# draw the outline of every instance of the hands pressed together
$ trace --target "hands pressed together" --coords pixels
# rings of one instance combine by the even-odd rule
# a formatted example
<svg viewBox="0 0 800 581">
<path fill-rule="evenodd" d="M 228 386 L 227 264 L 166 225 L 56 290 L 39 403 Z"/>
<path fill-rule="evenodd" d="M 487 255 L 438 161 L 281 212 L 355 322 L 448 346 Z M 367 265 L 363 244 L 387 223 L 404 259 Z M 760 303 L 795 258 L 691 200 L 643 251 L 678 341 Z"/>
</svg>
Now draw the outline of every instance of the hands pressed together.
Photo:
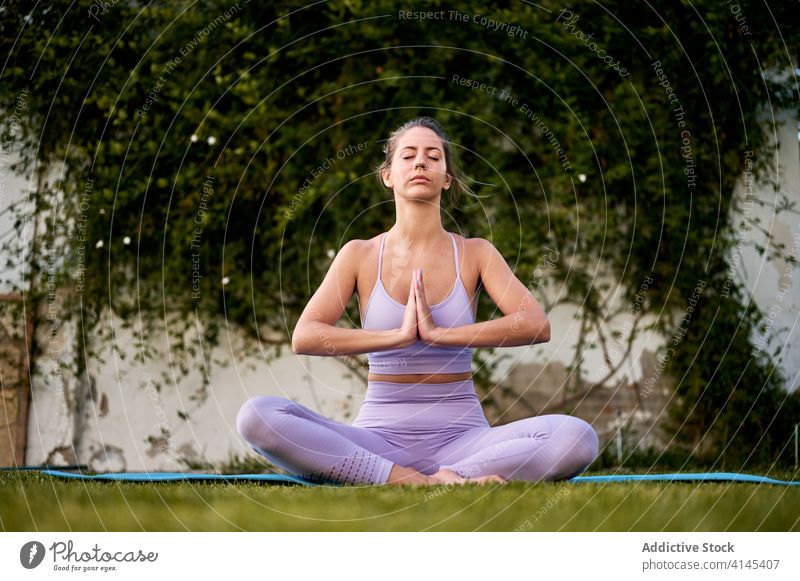
<svg viewBox="0 0 800 581">
<path fill-rule="evenodd" d="M 431 343 L 434 342 L 438 329 L 434 322 L 425 294 L 423 275 L 422 269 L 414 269 L 408 299 L 400 332 L 404 341 L 399 346 L 403 347 L 411 344 L 419 340 Z"/>
</svg>

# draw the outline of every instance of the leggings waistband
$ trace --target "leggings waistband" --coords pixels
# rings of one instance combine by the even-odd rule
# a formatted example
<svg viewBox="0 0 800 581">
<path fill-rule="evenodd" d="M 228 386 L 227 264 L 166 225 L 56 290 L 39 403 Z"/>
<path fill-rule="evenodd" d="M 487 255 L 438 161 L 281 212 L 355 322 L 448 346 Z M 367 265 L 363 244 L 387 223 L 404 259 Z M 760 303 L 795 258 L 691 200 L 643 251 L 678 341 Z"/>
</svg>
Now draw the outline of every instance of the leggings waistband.
<svg viewBox="0 0 800 581">
<path fill-rule="evenodd" d="M 427 403 L 472 400 L 478 401 L 472 378 L 468 379 L 442 383 L 409 383 L 382 381 L 368 381 L 366 397 L 363 403 L 378 403 L 382 404 L 395 403 Z"/>
</svg>

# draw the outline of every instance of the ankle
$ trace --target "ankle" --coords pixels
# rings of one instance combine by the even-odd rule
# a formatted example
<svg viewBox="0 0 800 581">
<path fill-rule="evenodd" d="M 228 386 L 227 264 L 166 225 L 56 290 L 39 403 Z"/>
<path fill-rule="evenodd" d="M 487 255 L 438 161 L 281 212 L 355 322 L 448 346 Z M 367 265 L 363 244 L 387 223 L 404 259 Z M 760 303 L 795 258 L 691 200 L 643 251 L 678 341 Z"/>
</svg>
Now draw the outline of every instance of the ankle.
<svg viewBox="0 0 800 581">
<path fill-rule="evenodd" d="M 429 484 L 432 482 L 432 478 L 414 469 L 401 466 L 397 464 L 394 464 L 389 475 L 389 477 L 386 484 L 391 485 L 416 485 Z"/>
</svg>

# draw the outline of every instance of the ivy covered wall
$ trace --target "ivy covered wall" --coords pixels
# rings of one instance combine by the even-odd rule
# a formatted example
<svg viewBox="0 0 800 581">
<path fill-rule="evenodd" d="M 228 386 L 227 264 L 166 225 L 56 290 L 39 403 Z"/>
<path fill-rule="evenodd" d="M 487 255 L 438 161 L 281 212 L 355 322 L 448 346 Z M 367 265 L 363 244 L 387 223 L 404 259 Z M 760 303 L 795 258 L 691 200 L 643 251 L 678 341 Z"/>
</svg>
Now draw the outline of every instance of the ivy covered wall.
<svg viewBox="0 0 800 581">
<path fill-rule="evenodd" d="M 651 324 L 631 328 L 624 341 L 650 331 L 681 339 L 661 354 L 665 370 L 678 379 L 670 409 L 674 448 L 735 463 L 789 461 L 788 443 L 800 406 L 776 367 L 774 346 L 754 342 L 767 319 L 731 274 L 731 252 L 742 226 L 730 216 L 743 216 L 748 228 L 763 228 L 732 194 L 745 169 L 763 184 L 772 182 L 769 111 L 798 107 L 797 80 L 783 74 L 796 68 L 800 30 L 795 7 L 778 2 L 766 12 L 760 2 L 654 2 L 556 3 L 499 2 L 490 7 L 468 2 L 427 2 L 401 9 L 394 2 L 331 1 L 296 7 L 293 3 L 202 0 L 190 3 L 86 2 L 7 2 L 0 16 L 5 63 L 2 73 L 3 132 L 24 154 L 18 170 L 34 176 L 63 161 L 65 170 L 53 181 L 34 179 L 30 196 L 16 205 L 19 230 L 43 216 L 28 253 L 22 235 L 3 241 L 7 260 L 27 264 L 24 288 L 32 306 L 46 301 L 49 249 L 58 248 L 58 284 L 68 289 L 63 315 L 80 323 L 79 351 L 88 354 L 107 345 L 112 334 L 104 313 L 113 312 L 139 339 L 134 350 L 119 355 L 145 361 L 156 356 L 154 336 L 169 342 L 172 371 L 153 381 L 164 390 L 190 372 L 186 361 L 219 343 L 229 325 L 246 332 L 256 356 L 265 348 L 285 348 L 297 318 L 331 262 L 330 250 L 388 229 L 393 221 L 392 197 L 373 176 L 386 135 L 399 123 L 418 114 L 434 115 L 450 132 L 476 195 L 442 203 L 445 228 L 492 241 L 534 293 L 545 282 L 561 289 L 557 301 L 579 309 L 582 340 L 573 345 L 571 372 L 583 376 L 587 348 L 616 341 L 602 332 L 612 313 L 604 299 L 611 285 L 620 285 L 622 310 L 653 315 Z M 765 259 L 792 260 L 790 247 L 759 247 Z M 478 319 L 498 316 L 489 298 L 482 294 Z M 476 365 L 476 382 L 487 390 L 490 367 Z M 354 298 L 342 324 L 359 325 Z M 785 194 L 776 192 L 775 213 L 790 207 Z M 619 362 L 608 357 L 609 377 Z"/>
</svg>

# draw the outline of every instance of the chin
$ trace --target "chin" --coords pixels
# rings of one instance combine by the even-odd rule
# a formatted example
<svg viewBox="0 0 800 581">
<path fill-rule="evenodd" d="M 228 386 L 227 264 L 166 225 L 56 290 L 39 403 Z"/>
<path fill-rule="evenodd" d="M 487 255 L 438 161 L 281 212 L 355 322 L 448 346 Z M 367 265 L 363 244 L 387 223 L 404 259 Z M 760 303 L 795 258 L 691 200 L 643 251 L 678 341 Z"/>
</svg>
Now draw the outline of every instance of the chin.
<svg viewBox="0 0 800 581">
<path fill-rule="evenodd" d="M 419 200 L 432 201 L 436 200 L 440 197 L 440 193 L 438 193 L 431 191 L 427 191 L 423 192 L 408 192 L 401 196 L 402 197 L 411 200 Z"/>
<path fill-rule="evenodd" d="M 414 187 L 418 185 L 415 184 L 405 190 L 405 194 L 413 196 L 416 195 L 440 195 L 442 188 L 437 188 L 430 184 L 424 184 L 424 187 Z"/>
</svg>

